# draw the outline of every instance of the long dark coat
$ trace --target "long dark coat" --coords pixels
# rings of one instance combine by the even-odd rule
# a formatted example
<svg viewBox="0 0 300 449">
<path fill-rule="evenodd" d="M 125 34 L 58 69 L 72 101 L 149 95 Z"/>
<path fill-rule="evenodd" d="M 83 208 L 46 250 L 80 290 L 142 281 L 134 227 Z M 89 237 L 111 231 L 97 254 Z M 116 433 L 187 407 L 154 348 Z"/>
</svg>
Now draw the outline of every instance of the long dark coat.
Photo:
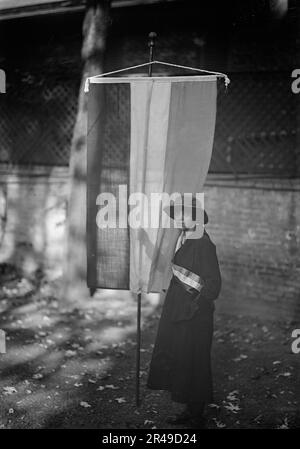
<svg viewBox="0 0 300 449">
<path fill-rule="evenodd" d="M 195 289 L 193 294 L 185 290 L 176 277 L 172 277 L 164 302 L 152 355 L 146 387 L 157 390 L 168 390 L 171 394 L 171 399 L 176 402 L 183 403 L 202 401 L 209 403 L 213 401 L 213 395 L 211 365 L 211 348 L 213 332 L 213 317 L 215 308 L 214 301 L 218 296 L 221 288 L 221 278 L 215 245 L 210 239 L 205 230 L 203 236 L 197 239 L 187 239 L 183 245 L 176 251 L 173 262 L 199 275 L 204 282 L 200 295 Z"/>
</svg>

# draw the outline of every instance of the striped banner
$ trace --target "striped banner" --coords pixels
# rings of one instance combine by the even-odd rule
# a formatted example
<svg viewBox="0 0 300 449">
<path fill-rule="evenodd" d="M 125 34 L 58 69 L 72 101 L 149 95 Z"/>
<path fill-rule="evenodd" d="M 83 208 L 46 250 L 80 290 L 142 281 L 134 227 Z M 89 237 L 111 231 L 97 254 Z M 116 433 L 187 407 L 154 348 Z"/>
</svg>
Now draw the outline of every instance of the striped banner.
<svg viewBox="0 0 300 449">
<path fill-rule="evenodd" d="M 146 210 L 148 204 L 144 204 L 144 193 L 148 199 L 152 193 L 191 193 L 202 192 L 211 157 L 215 127 L 216 111 L 217 83 L 216 75 L 215 76 L 167 77 L 91 78 L 88 97 L 87 221 L 87 265 L 88 271 L 87 284 L 91 288 L 129 289 L 134 292 L 158 292 L 168 284 L 172 272 L 171 261 L 179 232 L 179 229 L 166 229 L 164 221 L 169 217 L 159 215 L 159 226 L 150 228 L 149 224 L 136 229 L 128 225 L 127 219 L 131 213 L 133 193 L 142 202 L 141 209 Z M 99 214 L 102 205 L 98 194 L 107 193 L 108 201 L 115 202 L 117 223 L 115 228 L 101 228 Z M 120 191 L 126 198 L 126 206 L 120 202 Z M 163 202 L 157 212 L 160 214 Z"/>
</svg>

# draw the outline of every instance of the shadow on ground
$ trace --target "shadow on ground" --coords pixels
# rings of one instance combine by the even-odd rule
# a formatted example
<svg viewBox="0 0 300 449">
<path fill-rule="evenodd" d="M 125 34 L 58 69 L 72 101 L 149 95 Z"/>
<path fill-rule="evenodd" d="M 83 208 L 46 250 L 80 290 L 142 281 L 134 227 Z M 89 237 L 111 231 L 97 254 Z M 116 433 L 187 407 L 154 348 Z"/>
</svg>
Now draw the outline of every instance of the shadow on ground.
<svg viewBox="0 0 300 449">
<path fill-rule="evenodd" d="M 33 280 L 23 279 L 11 268 L 5 268 L 0 295 L 0 328 L 7 332 L 7 353 L 0 355 L 1 372 L 0 389 L 0 428 L 96 428 L 100 429 L 129 428 L 176 428 L 166 424 L 166 417 L 183 409 L 183 405 L 170 402 L 169 392 L 148 390 L 145 386 L 147 373 L 162 305 L 156 306 L 145 298 L 142 313 L 141 374 L 140 380 L 141 406 L 135 407 L 136 305 L 134 297 L 125 292 L 104 291 L 89 303 L 71 310 L 62 308 L 55 296 L 55 290 L 41 278 Z M 291 352 L 291 330 L 297 326 L 293 323 L 275 322 L 263 323 L 259 319 L 242 316 L 233 317 L 216 311 L 213 353 L 214 403 L 207 408 L 208 428 L 287 428 L 300 427 L 299 401 L 299 357 Z"/>
</svg>

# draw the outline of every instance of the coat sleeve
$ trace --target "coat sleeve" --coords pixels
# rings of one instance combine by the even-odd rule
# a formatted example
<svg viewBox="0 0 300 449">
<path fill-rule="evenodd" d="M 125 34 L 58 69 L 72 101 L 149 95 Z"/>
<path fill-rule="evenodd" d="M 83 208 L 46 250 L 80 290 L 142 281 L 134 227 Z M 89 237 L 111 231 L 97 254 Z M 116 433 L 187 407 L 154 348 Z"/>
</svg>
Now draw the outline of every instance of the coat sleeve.
<svg viewBox="0 0 300 449">
<path fill-rule="evenodd" d="M 219 295 L 221 288 L 221 276 L 218 259 L 216 251 L 216 247 L 211 241 L 204 240 L 200 245 L 197 260 L 197 269 L 198 273 L 202 280 L 203 286 L 200 292 L 200 297 L 210 300 L 215 300 Z"/>
</svg>

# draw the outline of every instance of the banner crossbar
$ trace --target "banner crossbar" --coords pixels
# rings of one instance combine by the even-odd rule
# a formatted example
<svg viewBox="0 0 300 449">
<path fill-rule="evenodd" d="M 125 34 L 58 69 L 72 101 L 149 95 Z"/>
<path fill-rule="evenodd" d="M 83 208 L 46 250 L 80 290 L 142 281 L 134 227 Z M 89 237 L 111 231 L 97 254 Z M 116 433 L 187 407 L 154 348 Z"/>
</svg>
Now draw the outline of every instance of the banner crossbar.
<svg viewBox="0 0 300 449">
<path fill-rule="evenodd" d="M 89 91 L 89 83 L 104 83 L 119 82 L 128 83 L 132 81 L 140 81 L 149 79 L 153 80 L 168 81 L 201 81 L 215 80 L 217 76 L 224 78 L 226 89 L 231 81 L 226 74 L 219 72 L 211 71 L 170 63 L 159 61 L 151 61 L 149 62 L 105 73 L 86 78 L 84 91 L 87 92 Z M 138 68 L 149 66 L 155 64 L 156 64 L 185 69 L 203 73 L 209 74 L 209 76 L 156 76 L 152 77 L 141 75 L 140 76 L 136 75 L 132 77 L 111 77 L 105 78 L 107 76 Z"/>
</svg>

